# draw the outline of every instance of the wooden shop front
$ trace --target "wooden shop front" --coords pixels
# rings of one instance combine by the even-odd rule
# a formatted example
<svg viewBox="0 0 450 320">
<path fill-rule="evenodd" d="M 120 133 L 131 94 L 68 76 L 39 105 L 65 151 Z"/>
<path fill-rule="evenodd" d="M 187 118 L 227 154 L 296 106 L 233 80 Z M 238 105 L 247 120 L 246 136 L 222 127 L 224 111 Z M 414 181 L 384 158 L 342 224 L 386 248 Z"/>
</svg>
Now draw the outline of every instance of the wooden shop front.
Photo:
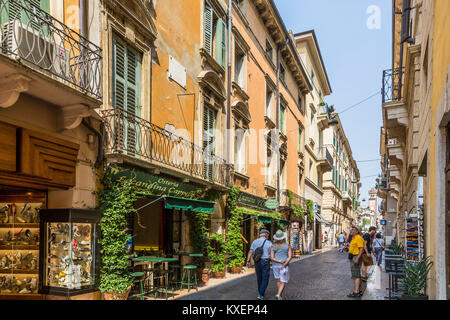
<svg viewBox="0 0 450 320">
<path fill-rule="evenodd" d="M 68 190 L 76 185 L 76 169 L 78 154 L 80 146 L 73 142 L 53 137 L 49 135 L 6 123 L 0 122 L 0 272 L 0 299 L 52 299 L 52 295 L 42 294 L 40 289 L 44 284 L 40 273 L 48 275 L 50 271 L 39 270 L 44 267 L 49 268 L 49 264 L 39 260 L 42 256 L 43 240 L 47 243 L 46 239 L 42 239 L 40 216 L 41 211 L 47 209 L 49 205 L 49 191 Z M 60 197 L 66 193 L 54 195 Z"/>
</svg>

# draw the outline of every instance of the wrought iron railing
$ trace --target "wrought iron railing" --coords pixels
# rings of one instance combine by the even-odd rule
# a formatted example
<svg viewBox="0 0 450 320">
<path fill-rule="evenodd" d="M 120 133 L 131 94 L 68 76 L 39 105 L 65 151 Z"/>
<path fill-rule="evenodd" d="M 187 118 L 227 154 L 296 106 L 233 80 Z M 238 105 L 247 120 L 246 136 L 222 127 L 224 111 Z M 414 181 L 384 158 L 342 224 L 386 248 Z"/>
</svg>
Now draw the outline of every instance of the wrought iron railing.
<svg viewBox="0 0 450 320">
<path fill-rule="evenodd" d="M 194 177 L 203 179 L 227 187 L 231 185 L 232 179 L 233 166 L 221 158 L 189 141 L 151 123 L 135 115 L 117 108 L 102 111 L 105 128 L 104 146 L 106 154 L 124 154 L 132 157 L 178 169 Z"/>
<path fill-rule="evenodd" d="M 57 77 L 62 82 L 90 96 L 102 100 L 102 54 L 101 49 L 58 20 L 29 0 L 0 0 L 0 53 L 21 61 L 23 64 Z"/>
<path fill-rule="evenodd" d="M 400 101 L 403 99 L 404 87 L 403 85 L 404 81 L 404 73 L 405 69 L 403 68 L 401 73 L 399 68 L 394 69 L 383 70 L 383 78 L 382 99 L 382 103 L 386 103 L 391 102 Z"/>
<path fill-rule="evenodd" d="M 306 208 L 306 199 L 292 192 L 290 197 L 289 193 L 289 191 L 285 189 L 286 190 L 281 190 L 280 205 L 281 206 L 286 206 L 299 205 L 303 207 L 304 208 Z"/>
<path fill-rule="evenodd" d="M 333 166 L 334 160 L 332 155 L 329 150 L 329 146 L 325 145 L 318 148 L 318 153 L 317 151 L 318 159 L 321 160 L 327 160 L 327 161 L 332 168 Z"/>
</svg>

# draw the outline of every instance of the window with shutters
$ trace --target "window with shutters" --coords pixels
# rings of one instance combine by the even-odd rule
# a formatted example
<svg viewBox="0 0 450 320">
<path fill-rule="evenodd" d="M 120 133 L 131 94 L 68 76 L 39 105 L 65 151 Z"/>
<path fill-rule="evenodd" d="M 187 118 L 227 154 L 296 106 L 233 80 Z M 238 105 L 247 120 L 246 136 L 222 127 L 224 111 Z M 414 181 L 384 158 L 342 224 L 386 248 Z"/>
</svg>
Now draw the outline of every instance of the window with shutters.
<svg viewBox="0 0 450 320">
<path fill-rule="evenodd" d="M 279 127 L 280 125 L 280 132 L 284 133 L 285 135 L 286 131 L 286 106 L 282 104 L 280 106 L 280 122 Z"/>
<path fill-rule="evenodd" d="M 266 50 L 265 48 L 266 55 L 273 64 L 274 57 L 273 48 L 269 40 L 266 40 Z"/>
<path fill-rule="evenodd" d="M 302 130 L 300 127 L 298 130 L 298 152 L 302 152 Z"/>
<path fill-rule="evenodd" d="M 139 153 L 140 136 L 140 131 L 138 125 L 138 119 L 141 115 L 140 96 L 140 82 L 142 55 L 117 36 L 114 34 L 112 51 L 113 63 L 113 79 L 112 83 L 113 101 L 113 107 L 122 111 L 120 118 L 120 125 L 118 135 L 118 141 L 115 141 L 121 149 L 129 154 Z"/>
<path fill-rule="evenodd" d="M 271 119 L 273 120 L 273 113 L 274 95 L 274 91 L 267 83 L 266 85 L 266 116 Z"/>
<path fill-rule="evenodd" d="M 241 12 L 245 17 L 246 11 L 246 0 L 233 0 L 234 4 L 235 2 L 237 6 L 240 10 Z"/>
<path fill-rule="evenodd" d="M 280 159 L 280 189 L 286 189 L 286 164 L 285 160 Z"/>
<path fill-rule="evenodd" d="M 281 63 L 280 64 L 280 80 L 285 83 L 286 81 L 286 74 L 285 69 Z"/>
<path fill-rule="evenodd" d="M 216 60 L 218 64 L 225 68 L 226 64 L 226 52 L 227 34 L 227 30 L 226 23 L 222 19 L 217 16 L 212 7 L 210 7 L 205 1 L 204 12 L 204 49 Z"/>
<path fill-rule="evenodd" d="M 237 42 L 235 42 L 234 69 L 234 80 L 241 88 L 245 90 L 246 88 L 246 82 L 245 84 L 246 76 L 245 65 L 246 59 L 246 55 L 244 51 L 241 47 Z"/>
<path fill-rule="evenodd" d="M 269 137 L 267 143 L 266 163 L 266 185 L 273 186 L 274 182 L 273 175 L 273 156 L 274 156 L 270 148 L 270 141 Z"/>
<path fill-rule="evenodd" d="M 215 145 L 215 133 L 217 112 L 212 107 L 207 104 L 204 104 L 203 121 L 203 146 L 204 160 L 204 164 L 203 168 L 204 178 L 211 181 L 214 177 L 215 163 L 214 165 Z"/>
<path fill-rule="evenodd" d="M 245 130 L 236 126 L 235 132 L 234 151 L 234 162 L 235 170 L 240 173 L 246 174 L 247 170 L 247 134 Z"/>
<path fill-rule="evenodd" d="M 15 1 L 0 1 L 2 9 L 1 21 L 8 21 L 19 20 L 23 26 L 27 26 L 33 28 L 31 29 L 40 30 L 40 26 L 41 20 L 35 16 L 43 17 L 37 13 L 36 7 L 50 14 L 50 0 L 17 0 Z"/>
</svg>

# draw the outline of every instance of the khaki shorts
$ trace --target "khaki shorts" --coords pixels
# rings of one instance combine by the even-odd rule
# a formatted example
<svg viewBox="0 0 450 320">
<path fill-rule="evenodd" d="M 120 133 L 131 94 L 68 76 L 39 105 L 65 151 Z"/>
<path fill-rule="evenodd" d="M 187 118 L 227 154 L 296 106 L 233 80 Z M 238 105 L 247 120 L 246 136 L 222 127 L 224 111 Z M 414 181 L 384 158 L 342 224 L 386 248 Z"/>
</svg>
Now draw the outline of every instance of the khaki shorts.
<svg viewBox="0 0 450 320">
<path fill-rule="evenodd" d="M 361 278 L 361 272 L 362 258 L 359 259 L 358 264 L 355 265 L 354 262 L 357 257 L 358 256 L 353 256 L 352 260 L 350 260 L 350 267 L 351 271 L 352 279 L 356 279 Z"/>
</svg>

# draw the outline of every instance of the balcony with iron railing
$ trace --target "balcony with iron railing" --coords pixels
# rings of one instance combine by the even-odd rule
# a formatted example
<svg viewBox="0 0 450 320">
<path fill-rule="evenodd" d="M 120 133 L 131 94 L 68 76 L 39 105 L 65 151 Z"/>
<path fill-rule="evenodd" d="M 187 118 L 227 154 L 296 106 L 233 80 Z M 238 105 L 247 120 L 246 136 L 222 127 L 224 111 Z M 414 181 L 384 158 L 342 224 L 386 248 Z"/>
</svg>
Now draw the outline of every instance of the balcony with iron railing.
<svg viewBox="0 0 450 320">
<path fill-rule="evenodd" d="M 0 78 L 4 79 L 0 83 L 4 84 L 9 79 L 21 79 L 29 83 L 28 88 L 22 91 L 59 106 L 82 104 L 90 106 L 100 106 L 102 98 L 102 52 L 100 48 L 55 18 L 49 13 L 36 6 L 35 2 L 28 0 L 1 0 L 0 5 Z"/>
<path fill-rule="evenodd" d="M 405 88 L 404 84 L 405 74 L 405 69 L 395 68 L 397 69 L 384 70 L 383 73 L 382 96 L 382 101 L 384 112 L 383 113 L 384 127 L 387 129 L 392 129 L 401 126 L 405 127 L 408 123 L 408 114 L 405 102 Z"/>
<path fill-rule="evenodd" d="M 317 149 L 318 165 L 321 169 L 324 172 L 331 171 L 333 167 L 333 164 L 334 160 L 331 152 L 329 151 L 332 146 L 330 147 L 329 145 L 324 145 L 326 146 L 322 146 Z"/>
<path fill-rule="evenodd" d="M 206 182 L 228 188 L 232 182 L 233 166 L 221 158 L 189 141 L 132 114 L 118 108 L 105 110 L 101 112 L 105 128 L 104 147 L 106 157 L 119 156 L 126 161 L 137 162 L 145 166 L 156 167 L 161 170 L 165 170 L 171 173 L 177 172 L 184 177 L 201 182 Z"/>
<path fill-rule="evenodd" d="M 304 198 L 299 195 L 292 192 L 289 192 L 289 190 L 283 189 L 282 191 L 281 189 L 280 200 L 280 206 L 283 207 L 290 207 L 293 205 L 299 205 L 303 208 L 306 208 L 306 202 L 305 198 Z"/>
</svg>

